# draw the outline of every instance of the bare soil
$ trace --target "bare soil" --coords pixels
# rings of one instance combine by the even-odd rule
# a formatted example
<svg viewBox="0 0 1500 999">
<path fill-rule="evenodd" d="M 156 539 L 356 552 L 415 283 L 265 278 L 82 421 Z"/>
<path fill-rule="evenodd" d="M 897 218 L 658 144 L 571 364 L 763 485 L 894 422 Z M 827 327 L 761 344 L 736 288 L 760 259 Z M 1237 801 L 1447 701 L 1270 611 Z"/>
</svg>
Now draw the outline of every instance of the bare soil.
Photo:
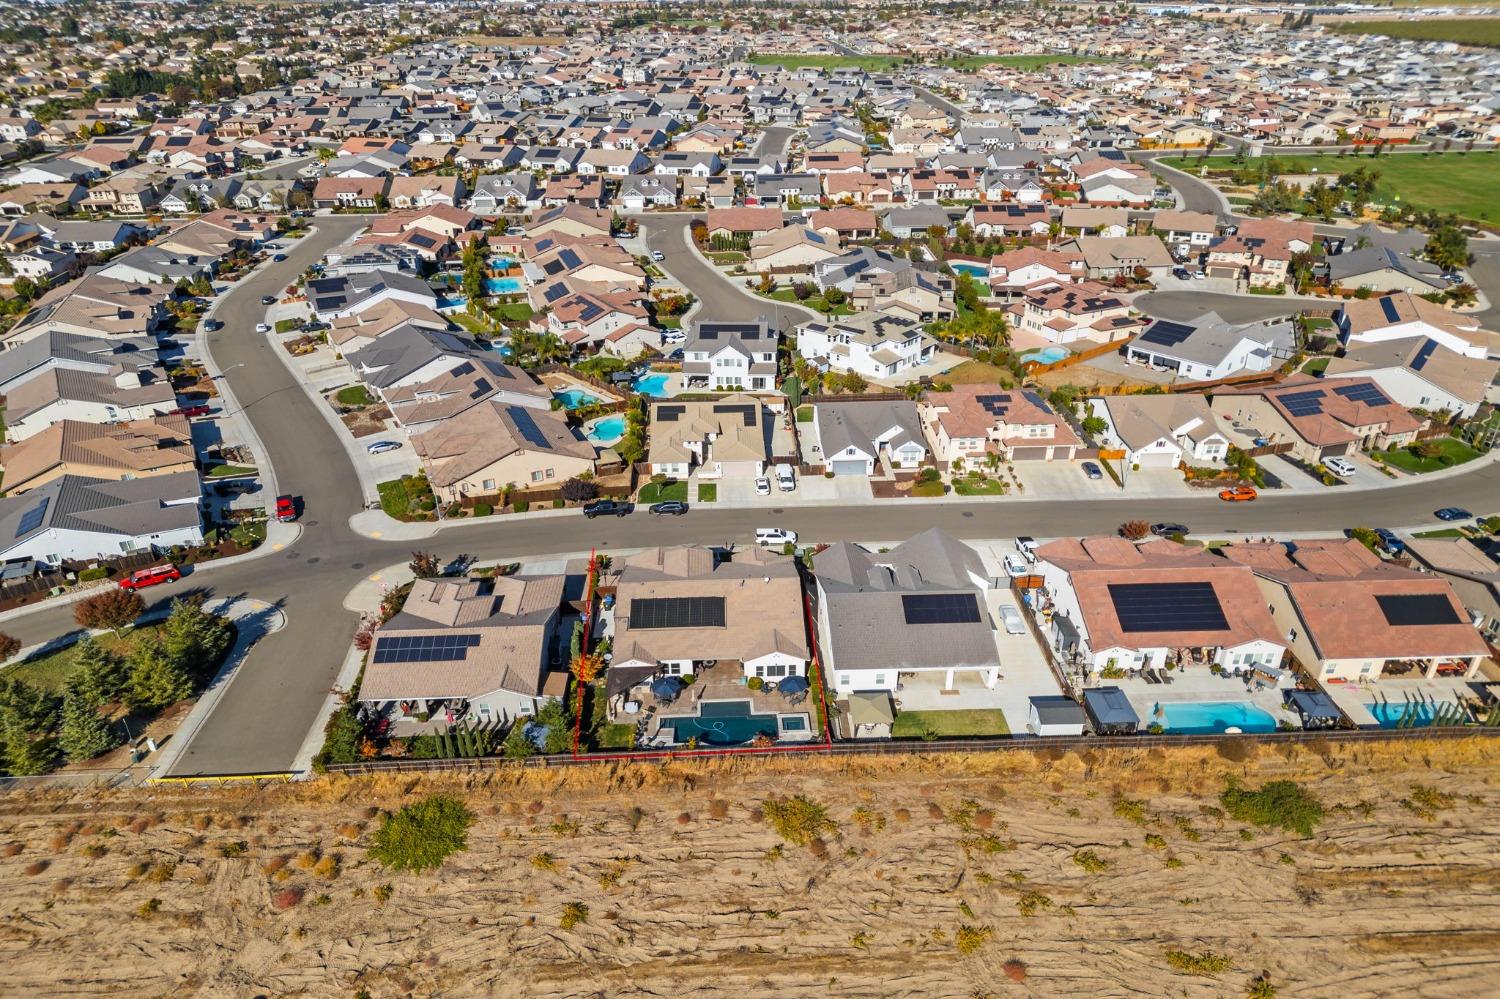
<svg viewBox="0 0 1500 999">
<path fill-rule="evenodd" d="M 1269 751 L 1237 763 L 1212 748 L 1108 753 L 1018 753 L 857 761 L 793 758 L 453 776 L 329 779 L 298 785 L 159 786 L 127 793 L 13 792 L 0 798 L 1 995 L 286 996 L 769 997 L 1244 996 L 1251 978 L 1265 972 L 1281 997 L 1470 997 L 1500 993 L 1500 846 L 1493 739 Z M 365 855 L 379 812 L 439 790 L 463 795 L 476 814 L 467 849 L 427 876 L 386 872 Z M 1330 811 L 1312 838 L 1243 825 L 1218 810 L 1226 775 L 1252 786 L 1282 776 L 1302 781 Z M 825 807 L 837 828 L 809 847 L 785 843 L 760 815 L 762 801 L 795 790 Z M 1167 952 L 1222 956 L 1228 967 L 1209 976 L 1175 969 Z M 564 905 L 585 904 L 585 920 L 562 929 Z"/>
</svg>

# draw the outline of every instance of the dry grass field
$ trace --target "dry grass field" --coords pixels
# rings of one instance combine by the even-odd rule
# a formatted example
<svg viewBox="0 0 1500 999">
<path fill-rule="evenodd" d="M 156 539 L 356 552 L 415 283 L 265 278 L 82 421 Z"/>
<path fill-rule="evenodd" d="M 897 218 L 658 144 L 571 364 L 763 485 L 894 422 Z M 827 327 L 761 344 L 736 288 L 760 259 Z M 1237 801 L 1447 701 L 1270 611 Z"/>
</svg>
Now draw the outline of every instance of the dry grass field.
<svg viewBox="0 0 1500 999">
<path fill-rule="evenodd" d="M 0 798 L 0 994 L 21 996 L 336 997 L 873 997 L 1091 996 L 1264 997 L 1469 997 L 1500 992 L 1500 825 L 1492 740 L 1236 752 L 1218 748 L 1101 753 L 1017 753 L 863 761 L 784 759 L 503 773 L 478 777 L 335 779 L 275 787 L 157 788 L 129 793 L 12 792 Z M 460 796 L 474 814 L 466 849 L 426 875 L 388 871 L 366 853 L 386 811 L 439 792 Z M 1235 820 L 1219 798 L 1228 777 L 1249 788 L 1288 778 L 1316 797 L 1326 813 L 1310 837 Z M 828 820 L 777 831 L 774 798 L 796 791 Z"/>
</svg>

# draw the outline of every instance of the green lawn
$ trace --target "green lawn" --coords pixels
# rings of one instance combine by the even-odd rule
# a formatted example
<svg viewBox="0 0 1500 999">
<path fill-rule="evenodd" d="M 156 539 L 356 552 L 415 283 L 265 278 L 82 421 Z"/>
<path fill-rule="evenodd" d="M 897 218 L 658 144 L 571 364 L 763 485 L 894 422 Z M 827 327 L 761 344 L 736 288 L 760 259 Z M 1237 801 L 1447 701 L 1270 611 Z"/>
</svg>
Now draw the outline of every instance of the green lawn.
<svg viewBox="0 0 1500 999">
<path fill-rule="evenodd" d="M 1316 376 L 1321 376 L 1326 369 L 1331 359 L 1327 357 L 1315 357 L 1308 360 L 1302 368 L 1303 373 Z"/>
<path fill-rule="evenodd" d="M 489 332 L 488 326 L 475 317 L 464 312 L 454 312 L 446 315 L 450 320 L 467 331 L 474 334 L 480 334 Z"/>
<path fill-rule="evenodd" d="M 941 60 L 941 65 L 967 71 L 977 70 L 989 66 L 998 66 L 1027 71 L 1033 71 L 1055 65 L 1074 65 L 1100 63 L 1113 61 L 1104 57 L 1085 56 L 1066 54 L 1038 54 L 1034 55 L 1000 55 L 996 56 L 978 55 L 953 56 Z"/>
<path fill-rule="evenodd" d="M 301 318 L 289 318 L 279 320 L 275 323 L 274 328 L 275 332 L 279 334 L 290 332 L 301 328 L 304 324 L 305 320 Z"/>
<path fill-rule="evenodd" d="M 48 691 L 60 692 L 76 668 L 77 644 L 72 644 L 34 659 L 7 667 L 2 674 L 7 679 L 21 680 Z M 107 651 L 127 658 L 141 636 L 156 636 L 161 630 L 162 624 L 152 624 L 129 630 L 122 636 L 106 633 L 96 637 L 99 644 Z"/>
<path fill-rule="evenodd" d="M 1424 154 L 1394 153 L 1341 157 L 1335 154 L 1275 156 L 1284 174 L 1319 172 L 1332 178 L 1359 165 L 1379 171 L 1380 177 L 1375 200 L 1388 205 L 1398 203 L 1420 209 L 1431 209 L 1481 221 L 1500 220 L 1500 150 Z M 1203 162 L 1200 157 L 1170 157 L 1158 161 L 1195 174 Z M 1211 156 L 1205 161 L 1209 169 L 1231 170 L 1237 167 L 1230 156 Z"/>
<path fill-rule="evenodd" d="M 258 470 L 253 467 L 226 463 L 212 466 L 205 470 L 205 477 L 212 478 L 252 475 Z"/>
<path fill-rule="evenodd" d="M 400 479 L 379 483 L 377 489 L 383 511 L 393 518 L 400 519 L 418 511 L 414 508 L 426 501 L 433 501 L 433 496 L 424 476 L 407 476 Z"/>
<path fill-rule="evenodd" d="M 814 413 L 814 407 L 810 405 L 802 405 L 796 408 L 796 422 L 801 423 L 808 423 L 812 422 Z"/>
<path fill-rule="evenodd" d="M 991 478 L 977 478 L 964 477 L 953 480 L 954 493 L 965 496 L 996 496 L 1005 494 L 1005 489 L 999 480 Z"/>
<path fill-rule="evenodd" d="M 660 487 L 655 483 L 649 482 L 641 487 L 638 498 L 640 503 L 649 504 L 670 500 L 687 501 L 688 484 L 686 480 L 669 481 Z"/>
<path fill-rule="evenodd" d="M 250 548 L 265 540 L 266 534 L 266 522 L 258 520 L 244 522 L 233 528 L 230 532 L 230 537 L 243 548 Z"/>
<path fill-rule="evenodd" d="M 824 314 L 837 315 L 850 315 L 854 311 L 851 305 L 846 301 L 836 306 L 830 305 L 822 294 L 815 294 L 804 300 L 799 300 L 792 288 L 780 288 L 768 294 L 762 293 L 762 297 L 785 303 L 800 305 Z"/>
<path fill-rule="evenodd" d="M 492 310 L 502 321 L 514 323 L 522 323 L 530 320 L 534 314 L 533 308 L 527 302 L 511 302 L 498 304 Z"/>
<path fill-rule="evenodd" d="M 941 380 L 953 384 L 987 384 L 1008 383 L 1015 377 L 1008 368 L 989 363 L 971 359 L 961 363 L 948 372 L 941 376 Z"/>
<path fill-rule="evenodd" d="M 1451 437 L 1444 437 L 1421 443 L 1436 444 L 1440 449 L 1438 454 L 1431 457 L 1421 457 L 1410 448 L 1397 449 L 1378 453 L 1378 457 L 1390 466 L 1411 473 L 1421 474 L 1459 465 L 1479 457 L 1480 452 L 1463 442 Z"/>
<path fill-rule="evenodd" d="M 635 726 L 630 724 L 609 724 L 601 726 L 597 731 L 596 735 L 599 746 L 603 749 L 634 749 Z"/>
<path fill-rule="evenodd" d="M 1422 532 L 1415 532 L 1412 536 L 1419 539 L 1438 538 L 1460 538 L 1466 536 L 1464 532 L 1457 528 L 1445 528 Z"/>
<path fill-rule="evenodd" d="M 785 54 L 751 53 L 746 61 L 759 65 L 778 65 L 788 68 L 815 68 L 827 71 L 842 68 L 854 68 L 869 72 L 887 72 L 903 63 L 905 56 L 875 55 L 855 56 L 836 54 Z"/>
<path fill-rule="evenodd" d="M 707 503 L 716 502 L 717 498 L 717 483 L 699 483 L 697 490 L 697 500 L 701 503 Z"/>
<path fill-rule="evenodd" d="M 335 397 L 339 404 L 347 406 L 366 406 L 372 404 L 376 401 L 365 385 L 357 384 L 340 389 Z"/>
<path fill-rule="evenodd" d="M 1500 48 L 1500 19 L 1486 18 L 1451 18 L 1439 19 L 1426 18 L 1412 21 L 1394 20 L 1358 20 L 1327 23 L 1323 26 L 1336 33 L 1382 35 L 1395 38 L 1425 41 L 1453 42 L 1466 46 Z"/>
<path fill-rule="evenodd" d="M 1003 713 L 997 709 L 958 709 L 938 711 L 901 711 L 895 719 L 892 728 L 892 736 L 896 738 L 920 738 L 927 734 L 934 734 L 939 737 L 950 736 L 997 736 L 1010 734 Z"/>
</svg>

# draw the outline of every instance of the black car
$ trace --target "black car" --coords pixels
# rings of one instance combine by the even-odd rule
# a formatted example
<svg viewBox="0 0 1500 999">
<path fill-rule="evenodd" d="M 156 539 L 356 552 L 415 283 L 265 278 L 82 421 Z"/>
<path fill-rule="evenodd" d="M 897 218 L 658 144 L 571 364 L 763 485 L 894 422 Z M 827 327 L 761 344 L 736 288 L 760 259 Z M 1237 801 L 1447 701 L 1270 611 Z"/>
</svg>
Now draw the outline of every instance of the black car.
<svg viewBox="0 0 1500 999">
<path fill-rule="evenodd" d="M 311 321 L 304 324 L 301 328 L 303 332 L 312 332 L 326 330 L 330 328 L 328 323 L 317 321 Z"/>
<path fill-rule="evenodd" d="M 685 501 L 666 501 L 649 506 L 649 513 L 653 515 L 666 515 L 679 516 L 688 512 L 689 506 Z"/>
<path fill-rule="evenodd" d="M 1184 525 L 1175 523 L 1158 523 L 1151 526 L 1151 533 L 1160 537 L 1171 537 L 1175 535 L 1186 535 L 1190 533 L 1188 527 Z"/>
<path fill-rule="evenodd" d="M 1094 462 L 1088 461 L 1084 461 L 1081 466 L 1084 473 L 1088 479 L 1093 480 L 1102 479 L 1103 475 L 1102 470 Z"/>
<path fill-rule="evenodd" d="M 276 304 L 277 300 L 276 295 L 266 295 L 261 298 L 261 305 L 270 306 Z"/>
<path fill-rule="evenodd" d="M 1445 507 L 1434 512 L 1438 519 L 1445 521 L 1455 521 L 1471 519 L 1474 515 L 1469 511 L 1465 509 L 1457 507 Z"/>
<path fill-rule="evenodd" d="M 222 321 L 215 319 L 205 319 L 203 323 L 203 330 L 206 332 L 212 332 L 223 328 L 224 324 Z"/>
<path fill-rule="evenodd" d="M 634 509 L 633 504 L 626 502 L 621 502 L 613 500 L 604 499 L 594 501 L 584 505 L 583 514 L 590 519 L 603 515 L 622 517 L 631 513 Z"/>
</svg>

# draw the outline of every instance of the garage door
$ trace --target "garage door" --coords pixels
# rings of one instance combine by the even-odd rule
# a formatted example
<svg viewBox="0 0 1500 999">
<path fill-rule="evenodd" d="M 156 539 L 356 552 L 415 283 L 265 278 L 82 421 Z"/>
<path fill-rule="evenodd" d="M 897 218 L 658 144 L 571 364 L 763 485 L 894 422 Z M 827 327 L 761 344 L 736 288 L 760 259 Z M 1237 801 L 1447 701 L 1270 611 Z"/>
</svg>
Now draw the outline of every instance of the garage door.
<svg viewBox="0 0 1500 999">
<path fill-rule="evenodd" d="M 856 475 L 863 476 L 867 475 L 867 463 L 863 460 L 849 460 L 837 461 L 831 463 L 831 468 L 835 476 L 846 475 Z"/>
<path fill-rule="evenodd" d="M 1012 448 L 1013 461 L 1039 460 L 1046 460 L 1049 448 L 1045 446 L 1025 446 Z"/>
<path fill-rule="evenodd" d="M 1144 468 L 1172 468 L 1178 463 L 1178 456 L 1170 452 L 1153 452 L 1139 455 L 1139 464 Z"/>
</svg>

